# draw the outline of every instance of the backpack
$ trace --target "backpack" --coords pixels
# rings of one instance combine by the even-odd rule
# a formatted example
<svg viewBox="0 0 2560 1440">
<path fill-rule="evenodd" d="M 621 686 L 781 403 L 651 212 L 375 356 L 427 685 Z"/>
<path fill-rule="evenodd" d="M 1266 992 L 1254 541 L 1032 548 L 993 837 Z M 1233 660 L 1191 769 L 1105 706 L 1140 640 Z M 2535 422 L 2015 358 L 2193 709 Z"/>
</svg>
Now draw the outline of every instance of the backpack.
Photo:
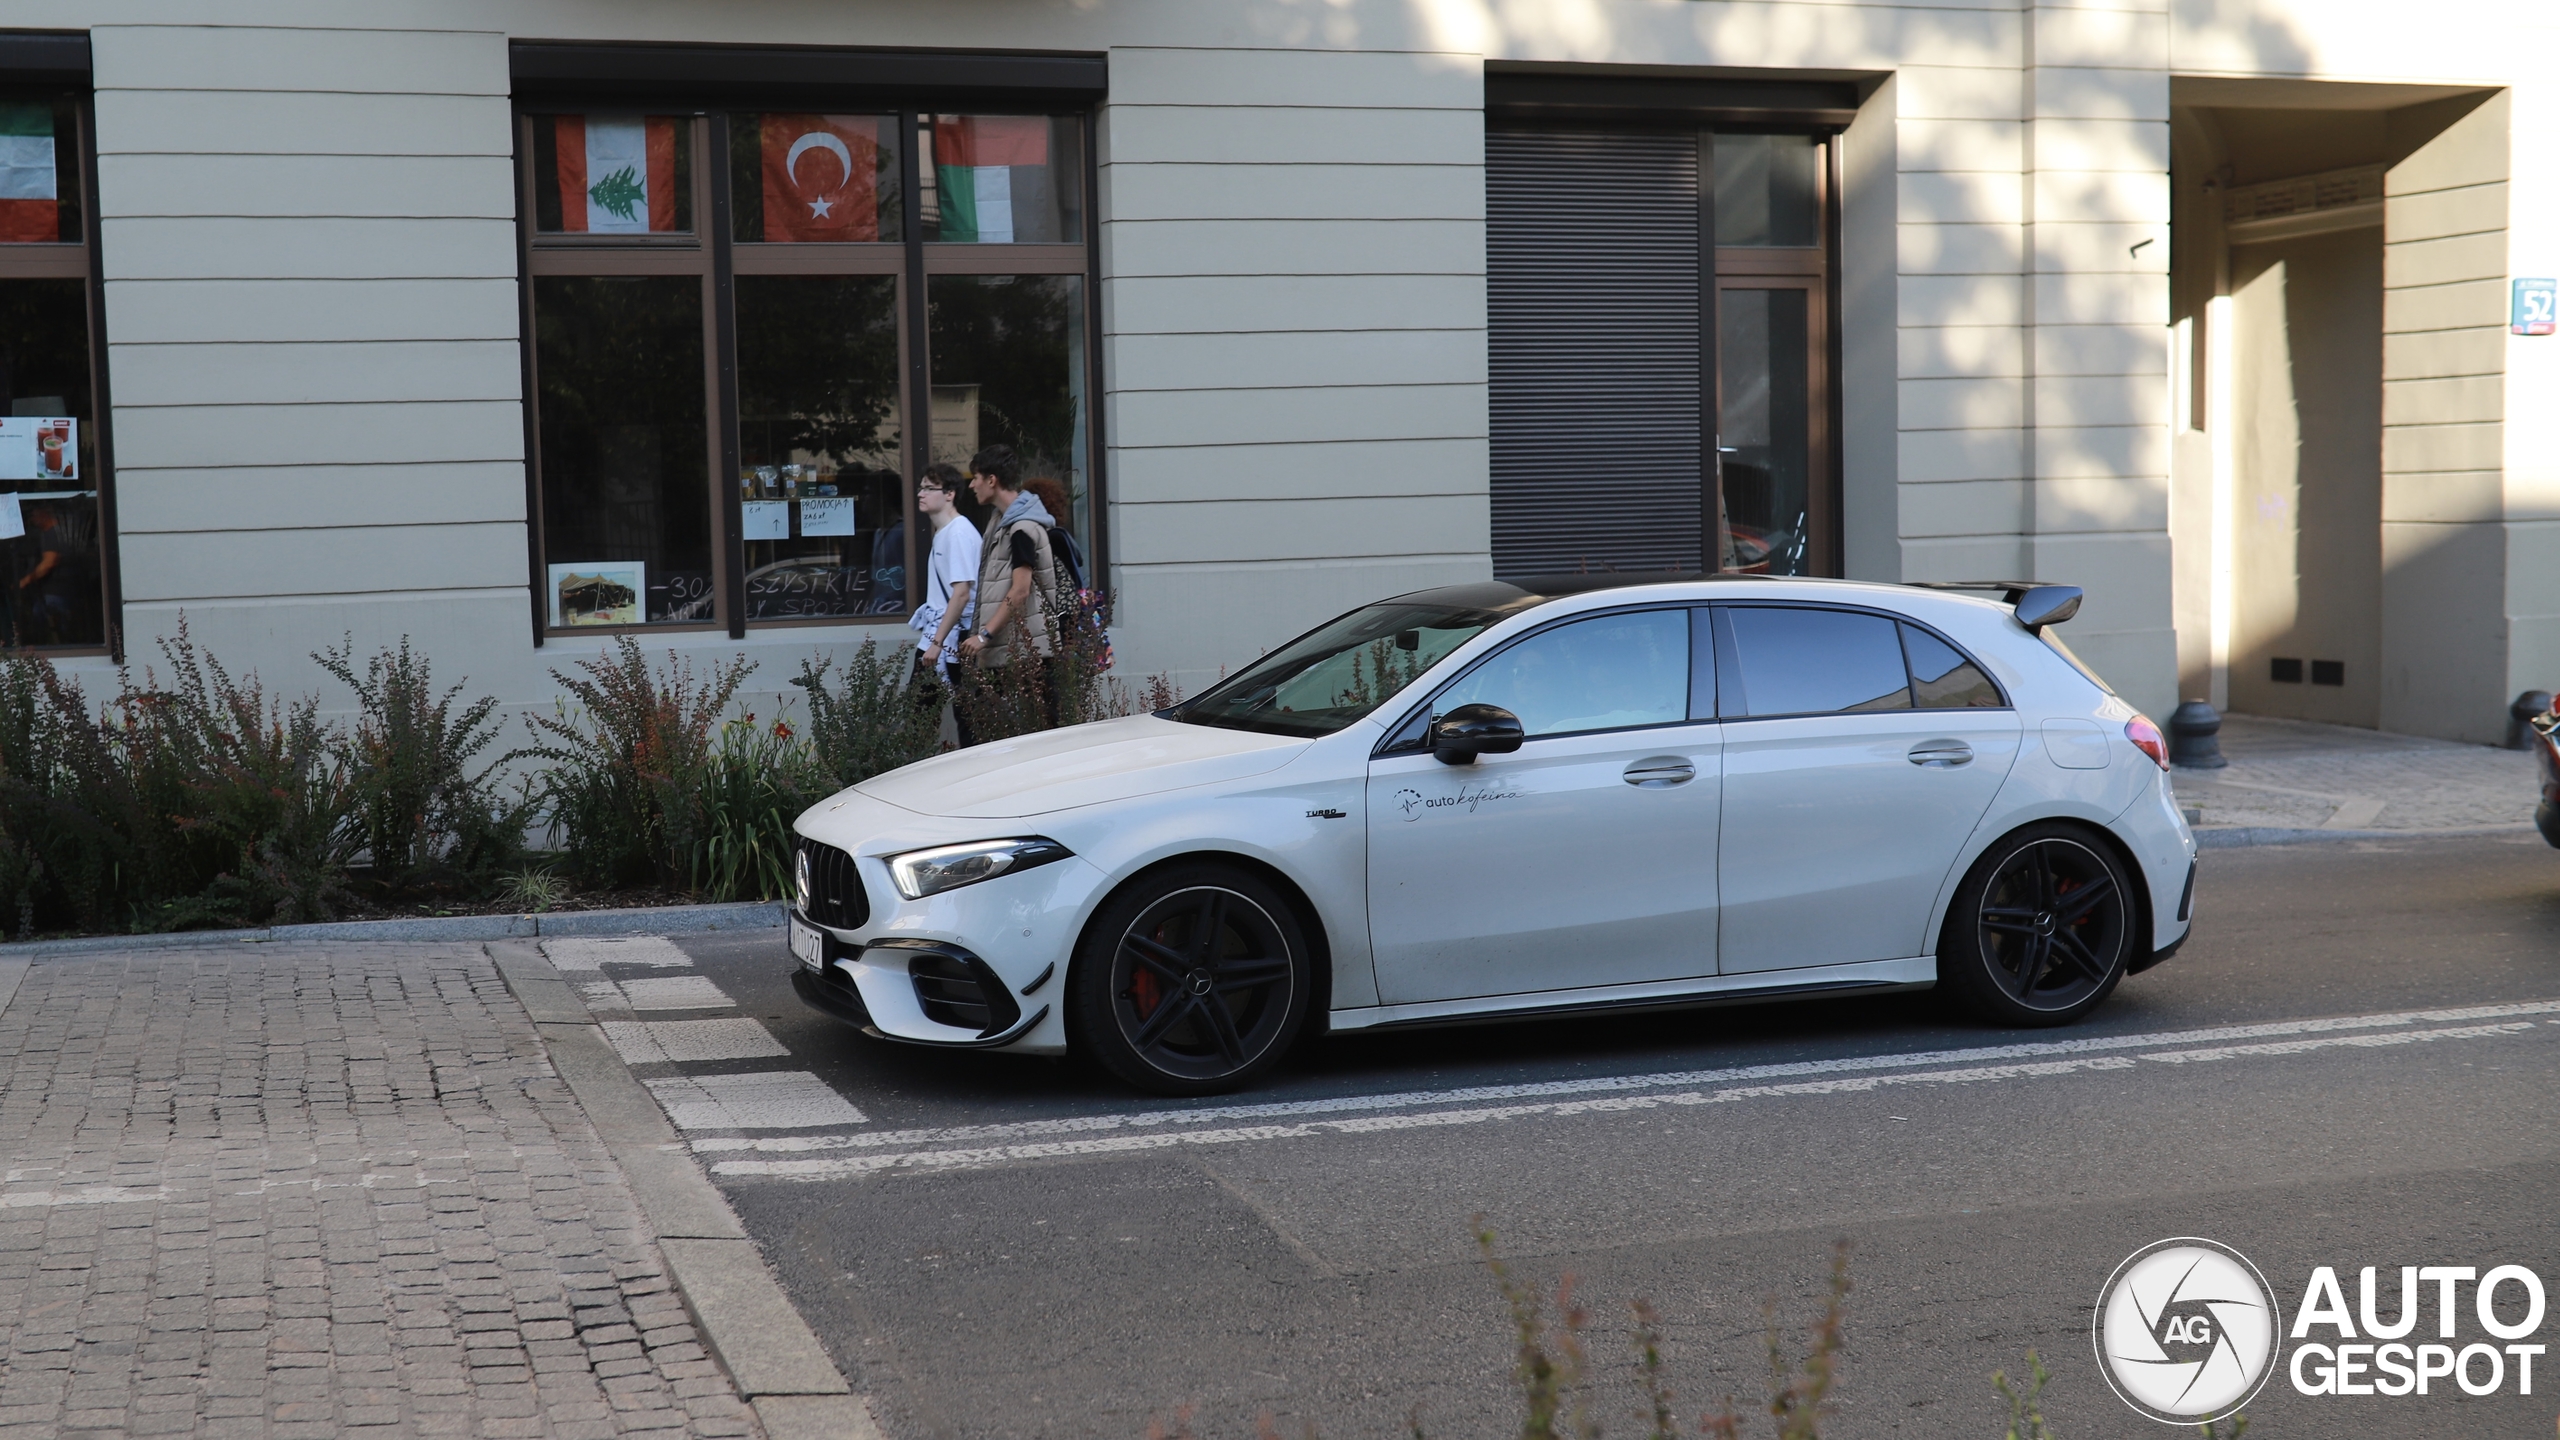
<svg viewBox="0 0 2560 1440">
<path fill-rule="evenodd" d="M 1061 598 L 1068 601 L 1058 621 L 1060 627 L 1088 637 L 1086 652 L 1093 656 L 1091 670 L 1097 675 L 1111 669 L 1115 659 L 1108 632 L 1109 616 L 1108 596 L 1088 587 L 1084 558 L 1073 534 L 1053 525 L 1048 528 L 1053 566 L 1062 578 Z"/>
</svg>

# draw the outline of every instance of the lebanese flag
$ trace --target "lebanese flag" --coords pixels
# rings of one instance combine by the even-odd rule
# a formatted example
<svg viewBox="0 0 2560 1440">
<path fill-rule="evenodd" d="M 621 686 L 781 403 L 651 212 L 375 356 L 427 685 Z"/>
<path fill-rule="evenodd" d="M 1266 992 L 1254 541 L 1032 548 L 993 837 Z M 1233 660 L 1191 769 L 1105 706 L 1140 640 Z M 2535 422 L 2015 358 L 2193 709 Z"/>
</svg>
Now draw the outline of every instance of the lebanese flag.
<svg viewBox="0 0 2560 1440">
<path fill-rule="evenodd" d="M 46 105 L 0 105 L 0 243 L 46 243 L 60 240 L 53 111 Z"/>
<path fill-rule="evenodd" d="M 880 239 L 876 190 L 878 122 L 874 117 L 767 113 L 761 118 L 760 135 L 764 236 L 767 241 L 875 241 Z"/>
<path fill-rule="evenodd" d="M 938 118 L 933 129 L 941 241 L 1012 243 L 1015 239 L 1013 167 L 1034 167 L 1044 172 L 1048 162 L 1049 119 L 1036 116 L 963 116 Z"/>
<path fill-rule="evenodd" d="M 564 231 L 610 233 L 671 232 L 677 228 L 674 168 L 678 128 L 675 117 L 594 114 L 554 116 L 556 160 Z"/>
</svg>

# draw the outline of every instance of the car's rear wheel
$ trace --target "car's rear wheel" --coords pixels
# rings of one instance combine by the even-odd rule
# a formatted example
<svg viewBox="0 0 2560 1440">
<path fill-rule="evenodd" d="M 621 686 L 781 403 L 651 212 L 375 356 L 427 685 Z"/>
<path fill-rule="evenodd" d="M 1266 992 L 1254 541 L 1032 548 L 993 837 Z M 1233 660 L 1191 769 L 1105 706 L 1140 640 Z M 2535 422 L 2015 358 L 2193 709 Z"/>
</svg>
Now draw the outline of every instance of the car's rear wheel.
<svg viewBox="0 0 2560 1440">
<path fill-rule="evenodd" d="M 1196 864 L 1169 868 L 1143 878 L 1110 901 L 1088 928 L 1077 958 L 1071 1003 L 1075 1038 L 1094 1059 L 1133 1086 L 1162 1095 L 1202 1095 L 1242 1087 L 1278 1061 L 1303 1022 L 1313 990 L 1307 943 L 1293 908 L 1265 882 L 1235 866 Z"/>
<path fill-rule="evenodd" d="M 1939 951 L 1940 981 L 1983 1017 L 2008 1025 L 2047 1026 L 2069 1023 L 2098 1006 L 2123 978 L 2138 936 L 2134 889 L 2123 867 L 2107 846 L 2086 832 L 2067 825 L 2037 825 L 2006 836 L 1979 859 L 1956 894 Z"/>
</svg>

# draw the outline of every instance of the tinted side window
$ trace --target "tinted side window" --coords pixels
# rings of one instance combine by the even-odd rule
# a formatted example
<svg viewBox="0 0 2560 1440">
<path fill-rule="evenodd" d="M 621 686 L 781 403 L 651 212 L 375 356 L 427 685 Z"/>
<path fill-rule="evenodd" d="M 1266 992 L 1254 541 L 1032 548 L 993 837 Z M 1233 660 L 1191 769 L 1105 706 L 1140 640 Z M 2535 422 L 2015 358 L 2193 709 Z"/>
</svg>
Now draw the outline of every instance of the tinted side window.
<svg viewBox="0 0 2560 1440">
<path fill-rule="evenodd" d="M 1735 607 L 1728 611 L 1746 712 L 1753 716 L 1909 709 L 1912 701 L 1897 624 L 1886 616 L 1814 609 Z"/>
<path fill-rule="evenodd" d="M 1444 714 L 1461 705 L 1482 701 L 1516 713 L 1529 737 L 1687 721 L 1690 660 L 1689 611 L 1676 609 L 1601 616 L 1562 625 L 1519 641 L 1484 662 L 1435 700 L 1433 710 Z"/>
<path fill-rule="evenodd" d="M 1999 690 L 1982 671 L 1946 643 L 1926 631 L 1905 624 L 1902 633 L 1915 697 L 1921 708 L 2001 708 L 2004 702 Z"/>
</svg>

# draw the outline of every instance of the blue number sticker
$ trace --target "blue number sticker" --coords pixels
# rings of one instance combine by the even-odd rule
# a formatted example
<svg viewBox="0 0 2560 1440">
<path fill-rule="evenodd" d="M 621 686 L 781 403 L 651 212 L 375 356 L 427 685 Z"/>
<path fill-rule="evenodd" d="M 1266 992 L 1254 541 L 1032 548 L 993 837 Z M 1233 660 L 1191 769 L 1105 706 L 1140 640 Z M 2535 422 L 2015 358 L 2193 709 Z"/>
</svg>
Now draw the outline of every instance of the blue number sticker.
<svg viewBox="0 0 2560 1440">
<path fill-rule="evenodd" d="M 2550 278 L 2520 278 L 2513 281 L 2511 313 L 2511 332 L 2517 335 L 2541 336 L 2554 334 L 2560 323 L 2560 282 Z"/>
</svg>

